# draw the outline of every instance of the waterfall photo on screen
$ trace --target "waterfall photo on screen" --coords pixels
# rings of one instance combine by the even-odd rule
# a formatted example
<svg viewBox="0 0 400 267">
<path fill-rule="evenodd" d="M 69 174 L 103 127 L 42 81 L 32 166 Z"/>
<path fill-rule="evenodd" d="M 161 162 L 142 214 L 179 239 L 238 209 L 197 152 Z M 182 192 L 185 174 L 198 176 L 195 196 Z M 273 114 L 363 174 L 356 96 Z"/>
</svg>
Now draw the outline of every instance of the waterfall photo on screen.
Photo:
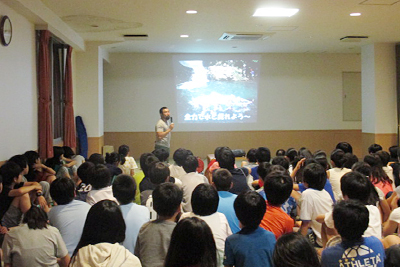
<svg viewBox="0 0 400 267">
<path fill-rule="evenodd" d="M 252 57 L 248 55 L 243 59 L 223 59 L 183 60 L 176 60 L 175 65 L 175 75 L 177 98 L 178 123 L 253 123 L 257 121 L 257 106 L 258 84 L 259 70 L 260 62 L 257 56 Z"/>
</svg>

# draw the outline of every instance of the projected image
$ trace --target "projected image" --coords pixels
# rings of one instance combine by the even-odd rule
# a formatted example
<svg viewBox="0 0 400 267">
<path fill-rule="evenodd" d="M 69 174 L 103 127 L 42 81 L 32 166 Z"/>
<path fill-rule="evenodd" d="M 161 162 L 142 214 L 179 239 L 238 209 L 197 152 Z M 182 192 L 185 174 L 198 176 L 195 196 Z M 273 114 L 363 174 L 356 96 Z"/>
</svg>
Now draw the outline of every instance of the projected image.
<svg viewBox="0 0 400 267">
<path fill-rule="evenodd" d="M 178 119 L 178 123 L 202 123 L 206 122 L 227 123 L 234 123 L 257 122 L 257 98 L 259 67 L 259 59 L 236 60 L 180 60 L 175 69 L 177 95 Z"/>
</svg>

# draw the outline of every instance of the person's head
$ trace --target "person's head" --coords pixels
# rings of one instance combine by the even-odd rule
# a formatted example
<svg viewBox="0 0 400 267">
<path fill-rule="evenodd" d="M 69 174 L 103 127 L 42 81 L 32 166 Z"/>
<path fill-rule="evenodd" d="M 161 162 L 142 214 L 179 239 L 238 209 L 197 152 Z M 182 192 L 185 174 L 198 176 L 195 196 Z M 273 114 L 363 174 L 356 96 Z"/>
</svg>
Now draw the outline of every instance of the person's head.
<svg viewBox="0 0 400 267">
<path fill-rule="evenodd" d="M 269 204 L 275 206 L 280 206 L 289 198 L 291 193 L 293 189 L 293 181 L 291 177 L 287 173 L 281 172 L 272 172 L 268 174 L 264 180 L 264 190 Z"/>
<path fill-rule="evenodd" d="M 391 180 L 383 169 L 383 165 L 380 157 L 375 153 L 376 154 L 370 154 L 365 156 L 363 161 L 367 163 L 371 166 L 371 170 L 372 169 L 370 178 L 372 182 L 376 184 L 377 183 L 381 182 L 390 183 L 391 185 L 392 181 Z"/>
<path fill-rule="evenodd" d="M 368 152 L 369 154 L 373 154 L 381 150 L 382 150 L 382 146 L 378 144 L 371 144 L 368 148 Z"/>
<path fill-rule="evenodd" d="M 183 165 L 185 160 L 188 155 L 188 151 L 184 148 L 179 148 L 174 152 L 173 157 L 173 159 L 178 166 L 182 166 Z"/>
<path fill-rule="evenodd" d="M 185 218 L 178 222 L 172 233 L 168 252 L 165 261 L 165 267 L 184 267 L 188 266 L 207 267 L 216 267 L 217 263 L 216 246 L 211 229 L 206 222 L 199 218 L 195 217 L 188 217 L 190 218 Z"/>
<path fill-rule="evenodd" d="M 118 165 L 121 161 L 121 154 L 115 153 L 117 152 L 114 152 L 110 153 L 106 153 L 105 162 L 108 164 L 114 165 Z"/>
<path fill-rule="evenodd" d="M 151 153 L 143 153 L 140 158 L 140 166 L 145 176 L 148 177 L 149 175 L 149 171 L 150 165 L 154 162 L 158 162 L 159 160 Z"/>
<path fill-rule="evenodd" d="M 182 202 L 183 194 L 182 190 L 175 184 L 171 183 L 162 183 L 156 187 L 152 194 L 153 202 L 153 207 L 159 216 L 170 218 L 179 212 L 181 203 Z"/>
<path fill-rule="evenodd" d="M 294 148 L 290 148 L 286 151 L 286 155 L 285 155 L 289 160 L 291 163 L 298 155 L 297 150 Z"/>
<path fill-rule="evenodd" d="M 47 228 L 48 222 L 48 217 L 46 212 L 42 209 L 34 205 L 31 205 L 31 208 L 24 214 L 23 218 L 22 223 L 27 224 L 29 229 L 40 229 Z"/>
<path fill-rule="evenodd" d="M 300 159 L 304 158 L 309 159 L 311 159 L 313 156 L 310 150 L 304 147 L 302 147 L 301 149 L 300 147 L 298 154 Z"/>
<path fill-rule="evenodd" d="M 309 164 L 304 168 L 303 173 L 304 183 L 306 183 L 308 188 L 314 188 L 312 189 L 322 190 L 324 187 L 327 179 L 327 175 L 325 169 L 318 163 L 312 163 L 310 164 Z"/>
<path fill-rule="evenodd" d="M 75 153 L 72 149 L 71 147 L 67 146 L 63 146 L 64 152 L 64 157 L 67 158 L 71 159 L 75 154 Z"/>
<path fill-rule="evenodd" d="M 212 176 L 213 183 L 218 192 L 219 191 L 229 191 L 232 186 L 232 175 L 227 169 L 221 168 L 216 170 L 215 170 L 212 175 Z"/>
<path fill-rule="evenodd" d="M 332 164 L 333 162 L 334 167 L 341 168 L 343 168 L 343 166 L 346 160 L 344 157 L 345 153 L 343 150 L 339 149 L 334 149 L 336 150 L 333 150 L 330 156 L 331 160 Z"/>
<path fill-rule="evenodd" d="M 250 148 L 252 149 L 249 149 L 246 155 L 247 161 L 250 163 L 255 163 L 257 160 L 255 155 L 256 153 L 256 149 L 254 148 Z"/>
<path fill-rule="evenodd" d="M 385 258 L 384 267 L 398 267 L 400 262 L 400 244 L 395 244 L 397 245 L 393 245 L 386 249 L 385 252 L 386 257 Z"/>
<path fill-rule="evenodd" d="M 115 179 L 112 186 L 112 191 L 114 196 L 118 201 L 121 205 L 129 204 L 130 203 L 134 201 L 137 187 L 135 181 L 131 176 L 123 174 L 119 174 Z"/>
<path fill-rule="evenodd" d="M 61 158 L 64 154 L 64 148 L 62 147 L 57 146 L 53 146 L 53 159 L 60 160 L 61 160 Z"/>
<path fill-rule="evenodd" d="M 266 211 L 266 203 L 264 199 L 261 195 L 254 191 L 247 191 L 239 194 L 234 202 L 234 209 L 237 217 L 243 227 L 248 229 L 253 230 L 257 229 Z"/>
<path fill-rule="evenodd" d="M 21 173 L 22 175 L 26 175 L 29 171 L 28 161 L 26 157 L 23 155 L 16 155 L 12 157 L 7 161 L 13 162 L 17 164 L 18 164 L 21 169 Z"/>
<path fill-rule="evenodd" d="M 342 194 L 345 198 L 346 196 L 350 199 L 354 199 L 358 200 L 364 204 L 367 205 L 372 190 L 374 190 L 374 187 L 370 180 L 364 175 L 361 173 L 352 171 L 347 173 L 342 176 L 340 184 L 341 188 Z"/>
<path fill-rule="evenodd" d="M 286 152 L 284 149 L 278 149 L 276 152 L 276 156 L 285 156 Z"/>
<path fill-rule="evenodd" d="M 398 161 L 398 148 L 400 147 L 396 146 L 391 146 L 390 148 L 389 146 L 390 159 L 391 157 L 390 161 Z"/>
<path fill-rule="evenodd" d="M 29 171 L 33 170 L 33 165 L 37 163 L 40 161 L 40 157 L 38 153 L 36 151 L 30 150 L 32 151 L 26 151 L 24 154 L 25 158 L 26 157 L 28 165 L 29 165 Z"/>
<path fill-rule="evenodd" d="M 10 161 L 5 162 L 0 168 L 0 175 L 2 178 L 2 182 L 4 187 L 10 187 L 12 184 L 17 183 L 21 181 L 22 176 L 21 174 L 22 170 L 18 164 L 14 162 Z"/>
<path fill-rule="evenodd" d="M 90 180 L 92 179 L 95 166 L 92 162 L 87 161 L 83 163 L 82 163 L 77 170 L 77 174 L 80 179 L 81 179 L 83 183 L 88 184 L 92 183 L 91 182 Z"/>
<path fill-rule="evenodd" d="M 170 112 L 168 108 L 166 107 L 161 107 L 159 111 L 161 119 L 165 120 L 169 120 L 170 118 Z"/>
<path fill-rule="evenodd" d="M 93 189 L 97 190 L 103 188 L 110 186 L 111 180 L 111 171 L 104 165 L 99 164 L 95 166 L 93 172 L 93 176 L 90 180 L 90 184 L 92 185 Z"/>
<path fill-rule="evenodd" d="M 198 160 L 195 156 L 191 155 L 188 155 L 185 160 L 182 166 L 186 173 L 188 173 L 195 172 L 198 166 Z"/>
<path fill-rule="evenodd" d="M 369 219 L 369 212 L 367 208 L 359 201 L 350 199 L 341 201 L 336 204 L 333 209 L 333 218 L 335 227 L 342 239 L 348 241 L 357 240 L 361 238 L 365 231 L 368 227 Z"/>
<path fill-rule="evenodd" d="M 272 164 L 268 162 L 263 162 L 259 164 L 257 169 L 257 173 L 262 180 L 264 180 L 267 175 L 269 174 L 271 166 L 272 166 Z"/>
<path fill-rule="evenodd" d="M 282 156 L 275 156 L 277 157 L 273 158 L 271 164 L 274 165 L 279 165 L 283 167 L 284 169 L 288 170 L 289 168 L 289 162 L 286 157 Z"/>
<path fill-rule="evenodd" d="M 118 153 L 124 156 L 125 157 L 127 157 L 130 151 L 130 150 L 129 146 L 124 144 L 124 145 L 119 146 L 118 151 Z"/>
<path fill-rule="evenodd" d="M 297 232 L 293 232 L 282 235 L 277 241 L 274 249 L 273 258 L 273 262 L 275 267 L 320 267 L 321 265 L 317 254 L 315 249 L 306 237 Z"/>
<path fill-rule="evenodd" d="M 343 166 L 345 168 L 351 169 L 354 164 L 358 162 L 358 157 L 355 155 L 350 153 L 345 153 L 344 156 L 345 163 L 344 161 Z"/>
<path fill-rule="evenodd" d="M 214 156 L 217 161 L 218 161 L 219 152 L 224 148 L 227 148 L 225 147 L 219 147 L 215 148 L 214 152 Z"/>
<path fill-rule="evenodd" d="M 343 152 L 348 153 L 353 153 L 353 150 L 351 144 L 347 142 L 341 142 L 336 145 L 336 149 L 341 149 Z"/>
<path fill-rule="evenodd" d="M 165 163 L 161 162 L 155 162 L 151 164 L 149 173 L 149 177 L 151 182 L 156 185 L 163 183 L 167 181 L 170 175 L 170 170 L 168 166 Z"/>
<path fill-rule="evenodd" d="M 383 166 L 387 166 L 390 160 L 390 154 L 388 152 L 381 150 L 377 152 L 376 153 L 376 154 L 380 159 L 382 163 Z"/>
<path fill-rule="evenodd" d="M 356 162 L 352 167 L 352 171 L 355 171 L 363 174 L 364 176 L 369 177 L 371 176 L 372 170 L 371 166 L 368 163 L 364 162 Z"/>
<path fill-rule="evenodd" d="M 92 156 L 91 154 L 88 160 L 89 161 L 96 165 L 100 164 L 104 165 L 105 164 L 105 160 L 102 154 L 97 153 L 93 153 Z"/>
<path fill-rule="evenodd" d="M 196 186 L 192 193 L 191 199 L 191 203 L 193 212 L 197 215 L 203 216 L 207 216 L 212 214 L 216 212 L 218 207 L 219 201 L 219 196 L 217 191 L 212 185 L 203 183 Z"/>
<path fill-rule="evenodd" d="M 75 194 L 75 185 L 72 179 L 68 178 L 56 178 L 50 185 L 50 194 L 53 200 L 59 205 L 64 205 L 69 203 L 74 200 Z"/>
<path fill-rule="evenodd" d="M 326 170 L 330 169 L 330 165 L 327 158 L 323 155 L 321 154 L 319 155 L 314 155 L 314 160 L 317 162 Z"/>
<path fill-rule="evenodd" d="M 256 152 L 256 158 L 258 163 L 265 162 L 270 162 L 271 158 L 271 154 L 270 150 L 266 147 L 259 147 Z"/>
<path fill-rule="evenodd" d="M 221 168 L 225 168 L 229 170 L 234 169 L 235 159 L 235 157 L 231 149 L 227 147 L 223 147 L 219 152 L 216 158 L 217 162 L 218 160 L 219 165 Z"/>
<path fill-rule="evenodd" d="M 158 148 L 160 149 L 156 149 L 151 153 L 154 155 L 159 159 L 159 161 L 163 162 L 167 161 L 167 160 L 169 156 L 169 152 L 166 150 L 162 148 Z"/>
<path fill-rule="evenodd" d="M 85 246 L 90 245 L 94 245 L 100 243 L 122 243 L 125 239 L 125 235 L 126 225 L 121 211 L 118 205 L 114 201 L 108 200 L 103 200 L 93 205 L 88 212 L 80 240 L 74 252 L 74 256 L 79 249 Z"/>
</svg>

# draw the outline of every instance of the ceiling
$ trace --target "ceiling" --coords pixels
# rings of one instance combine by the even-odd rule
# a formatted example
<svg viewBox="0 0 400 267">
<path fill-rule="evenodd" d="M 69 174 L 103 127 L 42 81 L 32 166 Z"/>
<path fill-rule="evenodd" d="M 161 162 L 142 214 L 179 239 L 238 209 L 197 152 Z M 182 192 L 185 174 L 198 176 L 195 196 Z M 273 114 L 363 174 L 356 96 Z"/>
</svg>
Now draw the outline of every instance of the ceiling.
<svg viewBox="0 0 400 267">
<path fill-rule="evenodd" d="M 69 25 L 86 41 L 99 41 L 107 43 L 110 52 L 209 53 L 359 53 L 362 45 L 380 42 L 396 43 L 400 41 L 400 0 L 278 0 L 274 1 L 264 0 L 66 0 L 41 0 L 45 5 Z M 289 18 L 265 18 L 252 16 L 256 9 L 261 7 L 284 7 L 301 9 L 297 14 Z M 219 41 L 220 36 L 225 32 L 264 33 L 272 36 L 264 40 L 250 41 Z M 148 40 L 124 41 L 123 34 L 148 34 Z M 359 42 L 341 42 L 340 38 L 350 35 L 370 36 Z M 192 15 L 186 14 L 186 10 L 198 10 L 197 14 Z M 358 17 L 350 17 L 351 12 L 363 13 Z M 180 34 L 188 34 L 189 38 L 181 38 Z"/>
</svg>

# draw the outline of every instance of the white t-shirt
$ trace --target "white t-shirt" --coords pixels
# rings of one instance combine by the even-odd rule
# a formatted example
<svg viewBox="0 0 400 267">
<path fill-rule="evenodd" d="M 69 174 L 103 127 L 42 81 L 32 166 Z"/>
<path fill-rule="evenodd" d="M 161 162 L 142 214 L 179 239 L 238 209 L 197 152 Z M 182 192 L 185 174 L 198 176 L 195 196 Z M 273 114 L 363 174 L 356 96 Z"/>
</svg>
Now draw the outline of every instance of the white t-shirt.
<svg viewBox="0 0 400 267">
<path fill-rule="evenodd" d="M 325 214 L 333 210 L 333 203 L 332 199 L 329 194 L 326 190 L 319 190 L 308 188 L 303 192 L 301 197 L 300 214 L 300 219 L 303 221 L 311 221 L 311 227 L 317 237 L 317 243 L 322 246 L 321 235 L 321 223 L 316 221 L 316 217 L 321 214 Z"/>
<path fill-rule="evenodd" d="M 183 196 L 183 211 L 188 212 L 192 211 L 191 201 L 191 197 L 192 193 L 196 186 L 202 183 L 206 183 L 207 184 L 209 183 L 207 178 L 203 175 L 199 174 L 195 172 L 191 172 L 191 173 L 184 174 L 186 175 L 180 177 L 180 181 L 182 182 Z"/>
<path fill-rule="evenodd" d="M 175 164 L 171 164 L 169 167 L 170 171 L 170 176 L 175 178 L 179 178 L 187 173 L 184 171 L 186 170 L 182 169 L 184 168 Z"/>
<path fill-rule="evenodd" d="M 112 187 L 110 186 L 96 190 L 94 189 L 90 190 L 86 198 L 86 202 L 91 205 L 93 205 L 102 200 L 108 199 L 109 200 L 115 201 L 118 205 L 119 204 L 115 197 L 113 196 Z"/>
<path fill-rule="evenodd" d="M 393 168 L 390 166 L 384 166 L 383 169 L 387 175 L 391 180 L 393 182 L 393 186 L 394 184 Z"/>
<path fill-rule="evenodd" d="M 341 187 L 340 181 L 343 175 L 349 172 L 351 172 L 351 169 L 345 168 L 339 168 L 335 167 L 328 170 L 329 176 L 329 180 L 331 184 L 333 193 L 334 193 L 335 200 L 338 201 L 343 199 L 340 185 Z"/>
<path fill-rule="evenodd" d="M 216 212 L 210 215 L 206 216 L 201 216 L 197 215 L 192 212 L 188 212 L 181 215 L 180 221 L 184 218 L 193 217 L 197 217 L 205 221 L 208 225 L 211 228 L 216 245 L 217 250 L 222 251 L 224 251 L 226 238 L 232 234 L 230 227 L 225 215 L 219 212 Z"/>
<path fill-rule="evenodd" d="M 389 221 L 393 221 L 399 224 L 400 222 L 400 207 L 399 207 L 395 209 L 391 212 L 391 213 L 389 217 Z"/>
<path fill-rule="evenodd" d="M 363 235 L 363 237 L 375 236 L 379 239 L 383 238 L 382 237 L 382 228 L 381 215 L 379 210 L 376 206 L 372 205 L 366 205 L 365 207 L 368 209 L 369 213 L 369 222 L 368 227 L 365 231 Z M 325 214 L 325 223 L 328 227 L 333 229 L 334 227 L 334 222 L 332 214 L 332 211 L 331 211 Z"/>
</svg>

